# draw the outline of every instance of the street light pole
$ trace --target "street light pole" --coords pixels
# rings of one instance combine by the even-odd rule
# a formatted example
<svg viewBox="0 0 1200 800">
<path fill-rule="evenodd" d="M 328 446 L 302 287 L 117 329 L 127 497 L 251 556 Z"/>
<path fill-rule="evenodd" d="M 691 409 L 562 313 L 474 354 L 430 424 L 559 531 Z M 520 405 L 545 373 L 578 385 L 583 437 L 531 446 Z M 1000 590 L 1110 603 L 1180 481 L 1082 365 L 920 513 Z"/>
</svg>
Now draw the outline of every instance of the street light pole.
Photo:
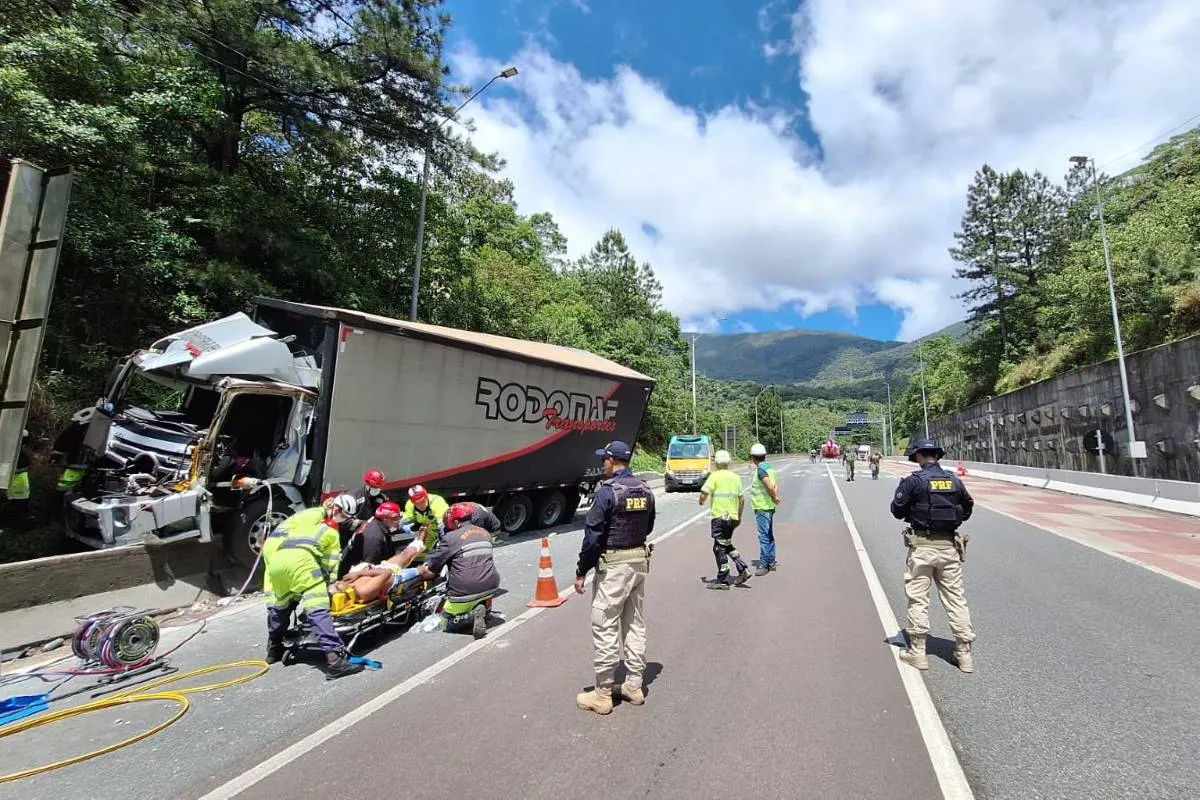
<svg viewBox="0 0 1200 800">
<path fill-rule="evenodd" d="M 430 172 L 431 154 L 433 142 L 432 138 L 425 144 L 419 203 L 416 250 L 415 254 L 409 320 L 416 322 L 417 316 L 420 276 L 423 257 L 423 251 L 428 188 Z M 435 126 L 434 131 L 440 129 L 442 125 L 451 120 L 465 107 L 498 79 L 503 78 L 507 79 L 518 75 L 518 70 L 514 67 L 508 67 L 493 77 L 469 97 L 449 115 Z"/>
<path fill-rule="evenodd" d="M 698 332 L 692 334 L 691 341 L 691 367 L 692 397 L 693 427 L 692 434 L 697 435 L 698 431 L 697 391 L 696 384 L 696 339 L 699 335 Z"/>
<path fill-rule="evenodd" d="M 784 419 L 784 408 L 782 395 L 780 392 L 780 415 L 781 437 L 781 442 L 780 455 L 786 453 L 786 439 Z"/>
<path fill-rule="evenodd" d="M 759 426 L 758 401 L 762 394 L 770 388 L 772 388 L 770 385 L 764 388 L 754 397 L 755 419 L 755 437 L 757 442 L 761 442 Z"/>
<path fill-rule="evenodd" d="M 1136 441 L 1131 405 L 1131 399 L 1126 368 L 1116 295 L 1114 277 L 1104 219 L 1102 201 L 1094 159 L 1087 156 L 1074 156 L 1069 160 L 1076 165 L 1089 165 L 1096 196 L 1096 203 L 1104 256 L 1116 344 L 1118 353 L 1118 363 L 1123 395 L 1125 419 L 1128 433 L 1130 457 L 1132 461 L 1134 475 L 1138 474 L 1137 459 L 1146 457 L 1144 443 Z"/>
<path fill-rule="evenodd" d="M 923 406 L 925 435 L 928 439 L 930 435 L 929 429 L 928 412 L 925 381 L 925 366 L 923 358 L 923 353 L 922 342 L 918 340 L 918 352 L 920 361 L 921 377 L 922 402 Z"/>
<path fill-rule="evenodd" d="M 885 441 L 885 447 L 891 454 L 894 450 L 894 419 L 892 409 L 892 403 L 890 382 L 884 381 L 887 388 L 888 406 L 888 429 L 890 436 L 890 444 Z"/>
</svg>

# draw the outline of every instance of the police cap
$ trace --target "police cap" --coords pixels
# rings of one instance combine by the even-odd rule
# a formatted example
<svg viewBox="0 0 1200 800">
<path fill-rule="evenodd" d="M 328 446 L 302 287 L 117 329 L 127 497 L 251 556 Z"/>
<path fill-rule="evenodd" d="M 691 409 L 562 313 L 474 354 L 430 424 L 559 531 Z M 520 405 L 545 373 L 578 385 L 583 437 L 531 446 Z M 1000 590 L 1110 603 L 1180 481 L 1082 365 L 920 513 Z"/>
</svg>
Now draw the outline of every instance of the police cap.
<svg viewBox="0 0 1200 800">
<path fill-rule="evenodd" d="M 612 458 L 617 461 L 627 463 L 632 459 L 632 448 L 624 442 L 620 441 L 612 441 L 603 448 L 596 451 L 596 455 L 601 459 Z"/>
<path fill-rule="evenodd" d="M 917 453 L 923 452 L 932 454 L 936 458 L 941 459 L 945 454 L 944 449 L 942 449 L 935 438 L 924 436 L 915 438 L 910 444 L 907 454 L 909 460 L 915 462 Z"/>
</svg>

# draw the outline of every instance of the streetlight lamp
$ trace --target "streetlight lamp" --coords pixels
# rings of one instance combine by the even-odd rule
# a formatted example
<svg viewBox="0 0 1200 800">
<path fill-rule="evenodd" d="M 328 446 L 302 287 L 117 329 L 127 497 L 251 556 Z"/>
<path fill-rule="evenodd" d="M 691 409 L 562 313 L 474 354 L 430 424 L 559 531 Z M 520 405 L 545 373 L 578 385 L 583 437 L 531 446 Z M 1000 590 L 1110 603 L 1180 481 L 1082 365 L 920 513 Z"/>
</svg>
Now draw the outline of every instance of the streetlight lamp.
<svg viewBox="0 0 1200 800">
<path fill-rule="evenodd" d="M 416 321 L 417 317 L 418 300 L 423 251 L 428 184 L 430 175 L 431 149 L 433 141 L 431 136 L 424 149 L 424 160 L 422 174 L 419 204 L 417 236 L 410 310 L 410 321 Z M 452 119 L 473 100 L 499 78 L 507 79 L 518 75 L 517 67 L 509 67 L 495 75 L 435 127 L 435 131 Z"/>
<path fill-rule="evenodd" d="M 1130 394 L 1123 347 L 1109 246 L 1107 237 L 1100 191 L 1094 159 L 1087 156 L 1073 156 L 1069 160 L 1077 166 L 1090 166 L 1090 174 L 1095 189 L 1097 210 L 1103 248 L 1116 344 L 1118 353 L 1118 362 L 1124 402 L 1124 413 L 1128 433 L 1130 455 L 1131 459 L 1146 458 L 1145 443 L 1137 441 L 1135 437 Z M 1138 473 L 1136 461 L 1133 461 L 1134 475 Z"/>
</svg>

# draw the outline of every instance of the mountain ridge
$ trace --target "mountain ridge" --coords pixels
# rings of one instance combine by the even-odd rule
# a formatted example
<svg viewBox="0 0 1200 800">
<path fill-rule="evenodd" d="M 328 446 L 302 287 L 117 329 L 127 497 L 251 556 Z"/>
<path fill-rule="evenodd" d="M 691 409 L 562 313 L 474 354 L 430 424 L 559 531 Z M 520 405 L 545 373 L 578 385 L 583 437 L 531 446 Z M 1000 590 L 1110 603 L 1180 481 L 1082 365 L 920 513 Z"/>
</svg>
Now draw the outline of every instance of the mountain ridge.
<svg viewBox="0 0 1200 800">
<path fill-rule="evenodd" d="M 784 331 L 702 335 L 696 341 L 696 370 L 710 379 L 722 381 L 748 381 L 760 383 L 789 383 L 813 386 L 851 385 L 909 376 L 912 371 L 912 360 L 919 342 L 947 335 L 961 343 L 970 337 L 970 326 L 965 322 L 958 322 L 910 342 L 885 341 L 842 332 L 828 332 L 798 329 Z"/>
</svg>

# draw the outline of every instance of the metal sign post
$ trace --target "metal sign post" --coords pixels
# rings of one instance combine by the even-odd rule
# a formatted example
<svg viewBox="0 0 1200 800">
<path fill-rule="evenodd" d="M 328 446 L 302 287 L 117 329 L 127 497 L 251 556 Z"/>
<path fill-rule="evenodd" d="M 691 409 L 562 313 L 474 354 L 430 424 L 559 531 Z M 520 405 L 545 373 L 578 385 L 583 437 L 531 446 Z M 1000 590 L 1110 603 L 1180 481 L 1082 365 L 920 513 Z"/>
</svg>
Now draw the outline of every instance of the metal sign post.
<svg viewBox="0 0 1200 800">
<path fill-rule="evenodd" d="M 0 490 L 7 491 L 16 468 L 55 282 L 57 266 L 62 244 L 72 177 L 72 167 L 47 170 L 22 159 L 14 159 L 11 163 L 8 185 L 0 218 Z"/>
</svg>

